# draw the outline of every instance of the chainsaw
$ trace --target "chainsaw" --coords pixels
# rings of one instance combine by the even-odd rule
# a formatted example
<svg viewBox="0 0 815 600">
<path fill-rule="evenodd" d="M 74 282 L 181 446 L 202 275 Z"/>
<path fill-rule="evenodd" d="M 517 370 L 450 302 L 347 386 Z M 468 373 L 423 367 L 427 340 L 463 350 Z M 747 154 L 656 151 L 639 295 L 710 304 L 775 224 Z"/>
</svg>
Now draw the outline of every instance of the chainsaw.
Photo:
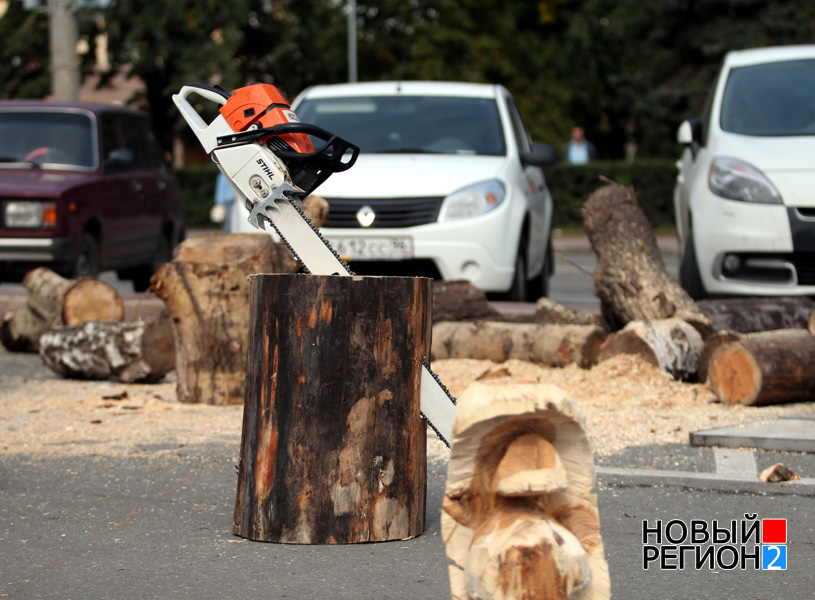
<svg viewBox="0 0 815 600">
<path fill-rule="evenodd" d="M 352 168 L 360 152 L 357 146 L 314 125 L 301 123 L 281 92 L 274 85 L 252 84 L 230 93 L 218 86 L 188 84 L 172 97 L 174 102 L 204 148 L 230 183 L 238 201 L 242 201 L 249 214 L 248 221 L 262 231 L 267 221 L 309 274 L 351 276 L 351 270 L 300 209 L 301 201 L 332 174 Z M 425 362 L 422 369 L 420 393 L 422 416 L 449 449 L 452 438 L 455 400 Z M 207 123 L 189 101 L 193 94 L 218 104 L 220 114 Z M 316 149 L 312 138 L 321 142 Z"/>
</svg>

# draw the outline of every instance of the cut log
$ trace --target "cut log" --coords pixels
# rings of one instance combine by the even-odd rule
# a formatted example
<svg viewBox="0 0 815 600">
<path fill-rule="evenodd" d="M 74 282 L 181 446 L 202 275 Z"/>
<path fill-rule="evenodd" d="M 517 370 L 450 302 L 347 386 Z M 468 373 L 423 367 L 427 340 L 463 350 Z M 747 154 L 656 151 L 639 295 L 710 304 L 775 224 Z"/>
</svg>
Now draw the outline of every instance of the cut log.
<svg viewBox="0 0 815 600">
<path fill-rule="evenodd" d="M 713 391 L 722 402 L 749 405 L 762 405 L 815 400 L 815 371 L 812 367 L 815 362 L 815 337 L 804 330 L 792 329 L 750 334 L 738 340 L 721 345 L 713 354 L 708 365 L 708 380 Z"/>
<path fill-rule="evenodd" d="M 722 330 L 716 332 L 705 339 L 703 348 L 698 360 L 697 375 L 697 381 L 704 383 L 708 381 L 708 370 L 711 358 L 717 349 L 721 346 L 727 343 L 739 340 L 746 334 L 742 334 L 732 331 L 726 330 Z"/>
<path fill-rule="evenodd" d="M 22 283 L 29 293 L 24 307 L 17 308 L 5 313 L 0 324 L 0 340 L 8 350 L 37 352 L 40 335 L 51 327 L 70 326 L 96 320 L 121 321 L 124 315 L 124 302 L 115 288 L 101 281 L 85 277 L 66 279 L 48 268 L 40 267 L 27 273 Z"/>
<path fill-rule="evenodd" d="M 129 322 L 92 321 L 79 325 L 52 328 L 43 334 L 40 340 L 40 354 L 45 364 L 55 372 L 66 377 L 84 379 L 101 379 L 116 378 L 125 383 L 152 383 L 160 380 L 175 367 L 175 352 L 172 327 L 168 315 L 164 314 L 161 318 Z"/>
<path fill-rule="evenodd" d="M 432 359 L 467 358 L 504 362 L 512 358 L 554 367 L 560 367 L 575 363 L 583 367 L 588 367 L 595 364 L 599 350 L 607 335 L 605 330 L 595 325 L 543 325 L 531 323 L 488 322 L 448 322 L 436 323 L 433 327 Z"/>
<path fill-rule="evenodd" d="M 251 330 L 247 367 L 247 387 L 233 532 L 239 536 L 260 541 L 312 544 L 356 543 L 411 538 L 424 531 L 426 479 L 426 425 L 420 417 L 420 379 L 429 344 L 430 280 L 422 278 L 291 275 L 258 275 L 251 278 Z"/>
<path fill-rule="evenodd" d="M 556 386 L 503 381 L 472 384 L 459 399 L 442 513 L 442 532 L 451 563 L 449 573 L 453 600 L 532 600 L 576 598 L 598 600 L 610 598 L 610 583 L 601 535 L 592 455 L 583 417 L 575 403 Z"/>
<path fill-rule="evenodd" d="M 579 325 L 598 325 L 602 326 L 598 318 L 593 315 L 564 306 L 546 297 L 543 297 L 537 300 L 534 321 L 540 324 Z"/>
<path fill-rule="evenodd" d="M 173 323 L 176 347 L 177 396 L 180 402 L 215 404 L 241 404 L 244 399 L 244 393 L 249 314 L 249 284 L 246 276 L 257 273 L 294 272 L 298 267 L 291 253 L 283 244 L 275 242 L 269 235 L 249 234 L 210 233 L 185 240 L 178 248 L 175 258 L 161 267 L 151 280 L 157 296 L 164 301 Z"/>
<path fill-rule="evenodd" d="M 595 292 L 600 300 L 602 316 L 612 330 L 620 329 L 631 321 L 649 321 L 676 317 L 686 320 L 699 329 L 704 338 L 713 331 L 710 321 L 680 285 L 667 272 L 652 228 L 636 199 L 633 190 L 616 184 L 610 184 L 599 189 L 590 196 L 582 209 L 584 227 L 598 259 L 595 275 Z"/>
<path fill-rule="evenodd" d="M 452 282 L 434 281 L 433 286 L 433 299 L 432 318 L 434 323 L 444 321 L 501 320 L 499 311 L 491 306 L 484 291 L 467 281 L 456 281 Z"/>
<path fill-rule="evenodd" d="M 636 355 L 648 363 L 669 373 L 677 379 L 692 380 L 696 378 L 700 355 L 704 347 L 704 342 L 700 333 L 692 326 L 682 319 L 675 318 L 650 321 L 631 321 L 623 329 L 609 335 L 599 352 L 599 362 L 620 354 Z"/>
<path fill-rule="evenodd" d="M 778 298 L 736 298 L 712 300 L 701 300 L 697 302 L 698 308 L 711 319 L 713 328 L 717 331 L 726 330 L 741 333 L 797 328 L 806 329 L 815 312 L 815 300 L 808 297 L 782 297 Z"/>
</svg>

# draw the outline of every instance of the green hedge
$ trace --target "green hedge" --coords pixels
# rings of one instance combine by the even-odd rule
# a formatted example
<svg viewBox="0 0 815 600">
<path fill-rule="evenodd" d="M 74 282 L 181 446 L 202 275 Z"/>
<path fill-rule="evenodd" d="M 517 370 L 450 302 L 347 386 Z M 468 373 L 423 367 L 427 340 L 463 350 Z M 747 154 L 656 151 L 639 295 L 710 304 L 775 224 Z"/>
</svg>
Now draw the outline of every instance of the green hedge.
<svg viewBox="0 0 815 600">
<path fill-rule="evenodd" d="M 632 185 L 641 206 L 655 228 L 672 227 L 674 223 L 672 197 L 676 173 L 675 161 L 671 160 L 639 160 L 632 163 L 620 161 L 599 161 L 580 166 L 560 164 L 545 169 L 545 175 L 554 203 L 553 226 L 561 228 L 582 227 L 580 209 L 590 194 L 604 184 L 603 177 L 624 185 Z M 209 221 L 209 210 L 213 203 L 215 183 L 218 170 L 215 165 L 179 167 L 176 172 L 183 194 L 187 227 L 218 227 Z"/>
<path fill-rule="evenodd" d="M 674 226 L 673 205 L 673 189 L 676 177 L 675 161 L 667 159 L 651 159 L 632 162 L 618 161 L 598 161 L 579 166 L 563 163 L 546 168 L 544 172 L 554 205 L 553 227 L 568 228 L 583 227 L 579 211 L 591 193 L 606 184 L 601 177 L 611 180 L 623 185 L 632 186 L 640 204 L 653 227 L 658 228 L 670 227 Z"/>
</svg>

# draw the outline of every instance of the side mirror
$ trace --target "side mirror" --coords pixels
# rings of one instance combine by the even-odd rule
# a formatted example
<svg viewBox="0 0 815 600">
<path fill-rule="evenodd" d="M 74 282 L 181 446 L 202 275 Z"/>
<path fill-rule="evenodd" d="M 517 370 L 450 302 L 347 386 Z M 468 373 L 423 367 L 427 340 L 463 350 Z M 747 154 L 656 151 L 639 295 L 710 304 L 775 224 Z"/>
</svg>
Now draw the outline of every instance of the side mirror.
<svg viewBox="0 0 815 600">
<path fill-rule="evenodd" d="M 677 132 L 677 142 L 680 144 L 689 148 L 694 158 L 702 144 L 702 124 L 700 119 L 696 118 L 692 118 L 682 122 Z"/>
<path fill-rule="evenodd" d="M 111 151 L 108 155 L 105 161 L 105 170 L 118 171 L 125 170 L 131 167 L 135 164 L 135 154 L 133 150 L 125 148 L 118 148 Z"/>
<path fill-rule="evenodd" d="M 527 166 L 533 166 L 542 167 L 549 166 L 557 162 L 557 153 L 554 147 L 544 143 L 536 142 L 532 142 L 530 152 L 522 154 L 520 158 L 523 164 Z"/>
</svg>

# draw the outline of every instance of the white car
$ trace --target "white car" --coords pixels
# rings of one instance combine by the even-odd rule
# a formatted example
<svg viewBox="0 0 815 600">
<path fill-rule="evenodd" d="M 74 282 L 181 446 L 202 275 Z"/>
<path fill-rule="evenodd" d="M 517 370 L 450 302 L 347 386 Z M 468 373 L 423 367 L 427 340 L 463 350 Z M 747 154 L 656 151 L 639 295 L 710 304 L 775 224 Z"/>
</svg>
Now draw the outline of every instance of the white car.
<svg viewBox="0 0 815 600">
<path fill-rule="evenodd" d="M 329 201 L 330 213 L 321 232 L 357 274 L 425 276 L 443 280 L 468 280 L 487 292 L 500 293 L 509 300 L 536 299 L 547 294 L 553 262 L 550 239 L 552 201 L 540 167 L 555 161 L 556 153 L 550 145 L 532 143 L 509 92 L 500 85 L 430 82 L 381 82 L 318 86 L 305 90 L 291 105 L 303 123 L 314 124 L 361 147 L 357 162 L 350 170 L 333 175 L 314 192 Z"/>
<path fill-rule="evenodd" d="M 736 51 L 727 54 L 702 118 L 682 122 L 676 138 L 684 146 L 674 194 L 677 229 L 682 255 L 680 266 L 680 282 L 693 297 L 746 295 L 754 296 L 815 295 L 815 44 Z"/>
</svg>

